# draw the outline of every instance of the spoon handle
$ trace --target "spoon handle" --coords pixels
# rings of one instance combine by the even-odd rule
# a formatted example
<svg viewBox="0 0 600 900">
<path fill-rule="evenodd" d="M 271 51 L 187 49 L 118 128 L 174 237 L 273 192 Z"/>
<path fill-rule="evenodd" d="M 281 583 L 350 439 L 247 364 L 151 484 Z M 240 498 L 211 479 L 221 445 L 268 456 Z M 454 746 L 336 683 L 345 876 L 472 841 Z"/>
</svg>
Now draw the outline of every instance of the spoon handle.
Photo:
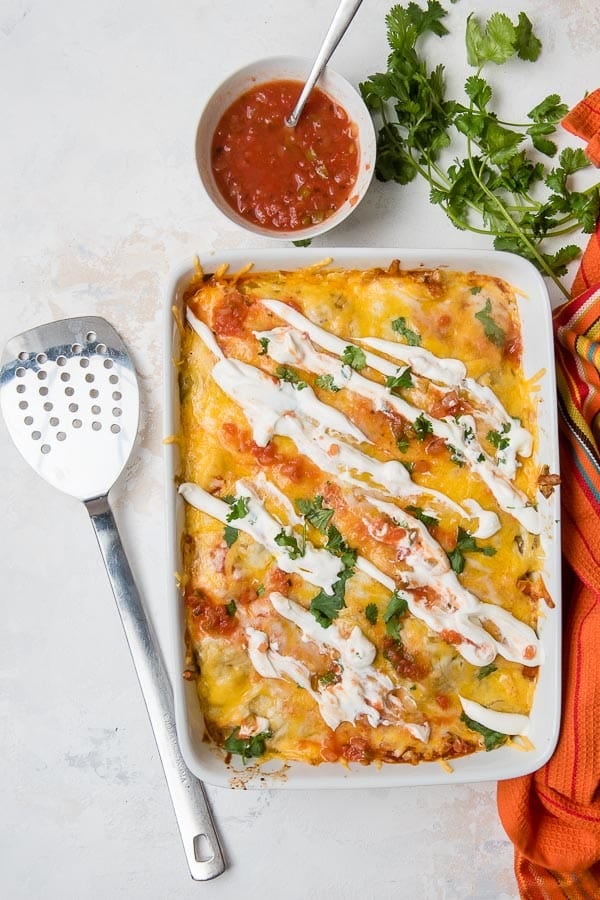
<svg viewBox="0 0 600 900">
<path fill-rule="evenodd" d="M 143 695 L 166 778 L 191 875 L 194 880 L 204 881 L 214 878 L 225 870 L 225 863 L 202 783 L 187 768 L 180 751 L 175 727 L 172 689 L 153 629 L 147 616 L 126 557 L 107 496 L 85 502 L 105 564 Z"/>
<path fill-rule="evenodd" d="M 314 87 L 328 61 L 340 42 L 363 0 L 340 0 L 340 2 L 309 75 L 298 100 L 291 114 L 286 120 L 286 124 L 290 127 L 295 127 L 310 93 Z"/>
</svg>

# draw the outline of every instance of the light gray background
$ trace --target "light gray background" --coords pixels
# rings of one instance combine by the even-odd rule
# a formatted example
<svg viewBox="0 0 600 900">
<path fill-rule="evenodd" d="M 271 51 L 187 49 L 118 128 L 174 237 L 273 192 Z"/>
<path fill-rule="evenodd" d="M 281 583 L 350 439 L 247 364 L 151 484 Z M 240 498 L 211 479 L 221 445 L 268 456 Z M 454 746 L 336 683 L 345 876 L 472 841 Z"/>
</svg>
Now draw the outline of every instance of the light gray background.
<svg viewBox="0 0 600 900">
<path fill-rule="evenodd" d="M 84 508 L 42 483 L 18 456 L 1 425 L 0 430 L 0 565 L 1 569 L 0 696 L 2 763 L 0 770 L 0 895 L 9 900 L 227 898 L 465 900 L 515 900 L 511 847 L 496 816 L 495 784 L 341 792 L 209 792 L 231 867 L 212 884 L 190 882 L 149 727 L 109 589 Z M 195 128 L 204 102 L 220 80 L 254 58 L 282 53 L 313 53 L 332 15 L 335 0 L 222 0 L 100 0 L 94 4 L 69 0 L 0 0 L 0 248 L 0 340 L 50 319 L 86 313 L 103 314 L 117 326 L 133 351 L 141 382 L 145 416 L 135 457 L 115 495 L 117 515 L 138 581 L 161 630 L 165 582 L 161 445 L 161 330 L 169 272 L 201 250 L 268 246 L 270 242 L 244 235 L 212 209 L 197 179 L 193 152 Z M 454 34 L 438 44 L 453 92 L 459 91 L 467 73 L 461 30 L 468 11 L 527 10 L 544 40 L 543 58 L 535 65 L 517 64 L 490 71 L 503 111 L 520 117 L 548 92 L 559 91 L 570 105 L 598 86 L 597 11 L 589 0 L 509 0 L 503 4 L 463 0 L 449 7 Z M 376 183 L 351 219 L 316 246 L 477 247 L 489 242 L 454 230 L 439 211 L 429 206 L 424 184 L 405 189 Z M 389 2 L 366 0 L 332 64 L 355 84 L 386 64 L 384 18 Z"/>
</svg>

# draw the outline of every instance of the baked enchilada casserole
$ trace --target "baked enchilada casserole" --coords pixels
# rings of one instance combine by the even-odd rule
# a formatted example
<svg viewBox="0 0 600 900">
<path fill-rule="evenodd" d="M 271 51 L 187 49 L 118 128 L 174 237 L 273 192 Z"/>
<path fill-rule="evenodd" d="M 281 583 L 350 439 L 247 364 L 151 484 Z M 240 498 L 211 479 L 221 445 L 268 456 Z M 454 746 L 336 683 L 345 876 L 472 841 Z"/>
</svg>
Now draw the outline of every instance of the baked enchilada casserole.
<svg viewBox="0 0 600 900">
<path fill-rule="evenodd" d="M 497 277 L 440 269 L 404 270 L 396 260 L 386 269 L 350 270 L 324 263 L 295 271 L 218 270 L 206 275 L 199 266 L 186 291 L 179 376 L 181 411 L 181 492 L 186 504 L 181 581 L 185 605 L 187 664 L 184 676 L 196 682 L 208 739 L 245 761 L 274 758 L 311 764 L 443 761 L 513 742 L 523 746 L 540 662 L 538 626 L 550 599 L 542 579 L 541 504 L 558 480 L 537 457 L 536 380 L 523 377 L 520 321 L 513 288 Z"/>
</svg>

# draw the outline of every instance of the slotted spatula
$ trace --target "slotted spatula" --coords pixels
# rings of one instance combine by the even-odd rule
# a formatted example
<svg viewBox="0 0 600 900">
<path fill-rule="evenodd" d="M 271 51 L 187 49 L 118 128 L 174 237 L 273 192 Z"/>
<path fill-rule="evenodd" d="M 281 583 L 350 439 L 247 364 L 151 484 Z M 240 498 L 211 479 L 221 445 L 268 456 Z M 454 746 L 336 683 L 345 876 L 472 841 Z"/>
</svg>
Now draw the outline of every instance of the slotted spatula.
<svg viewBox="0 0 600 900">
<path fill-rule="evenodd" d="M 54 322 L 28 331 L 11 339 L 4 349 L 0 379 L 0 403 L 13 442 L 30 465 L 50 484 L 84 502 L 94 527 L 145 701 L 168 785 L 192 878 L 199 880 L 210 880 L 225 871 L 224 859 L 202 784 L 189 772 L 179 750 L 175 727 L 172 691 L 165 665 L 132 575 L 108 501 L 109 492 L 129 458 L 137 433 L 139 414 L 139 393 L 134 367 L 126 347 L 114 328 L 101 317 L 77 317 Z"/>
</svg>

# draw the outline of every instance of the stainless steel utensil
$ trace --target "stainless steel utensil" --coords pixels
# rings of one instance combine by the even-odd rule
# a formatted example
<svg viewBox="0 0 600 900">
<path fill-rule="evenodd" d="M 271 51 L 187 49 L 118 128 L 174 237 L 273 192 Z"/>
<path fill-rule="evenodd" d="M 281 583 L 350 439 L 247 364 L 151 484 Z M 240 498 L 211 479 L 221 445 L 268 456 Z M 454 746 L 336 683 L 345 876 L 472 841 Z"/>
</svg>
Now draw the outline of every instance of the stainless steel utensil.
<svg viewBox="0 0 600 900">
<path fill-rule="evenodd" d="M 133 578 L 108 501 L 109 492 L 129 458 L 137 432 L 139 413 L 139 392 L 134 368 L 126 347 L 114 328 L 101 317 L 76 317 L 35 328 L 11 339 L 4 349 L 0 379 L 0 403 L 11 437 L 24 458 L 40 475 L 58 489 L 81 500 L 87 508 L 101 550 L 156 739 L 192 878 L 202 881 L 212 879 L 225 871 L 225 863 L 202 784 L 188 771 L 179 749 L 175 727 L 172 688 L 159 648 Z"/>
<path fill-rule="evenodd" d="M 323 70 L 344 35 L 363 0 L 341 0 L 327 32 L 299 98 L 291 114 L 286 120 L 286 124 L 290 127 L 296 126 L 303 109 L 308 98 Z"/>
</svg>

